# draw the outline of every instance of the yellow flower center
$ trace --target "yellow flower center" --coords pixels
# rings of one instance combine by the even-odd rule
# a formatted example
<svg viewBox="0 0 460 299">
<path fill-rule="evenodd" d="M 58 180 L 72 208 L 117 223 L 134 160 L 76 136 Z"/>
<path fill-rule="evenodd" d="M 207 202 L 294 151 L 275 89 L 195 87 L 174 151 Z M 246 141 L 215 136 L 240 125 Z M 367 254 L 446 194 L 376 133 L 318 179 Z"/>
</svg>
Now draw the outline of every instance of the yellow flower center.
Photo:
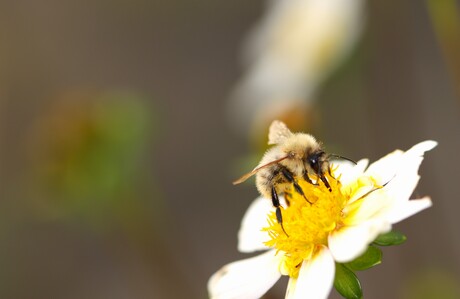
<svg viewBox="0 0 460 299">
<path fill-rule="evenodd" d="M 333 191 L 329 191 L 327 187 L 322 182 L 318 180 L 319 185 L 315 186 L 302 179 L 297 181 L 301 187 L 308 201 L 301 195 L 293 190 L 285 194 L 288 203 L 286 208 L 282 209 L 283 224 L 286 234 L 282 229 L 281 225 L 277 222 L 275 213 L 270 213 L 268 219 L 269 226 L 263 229 L 267 232 L 272 239 L 265 243 L 268 247 L 273 247 L 284 253 L 284 258 L 281 267 L 282 272 L 292 277 L 297 278 L 300 268 L 300 266 L 304 260 L 310 259 L 321 245 L 328 246 L 328 236 L 330 232 L 343 226 L 343 221 L 344 215 L 342 211 L 350 198 L 349 194 L 343 194 L 341 184 L 339 180 L 328 175 L 326 177 Z"/>
</svg>

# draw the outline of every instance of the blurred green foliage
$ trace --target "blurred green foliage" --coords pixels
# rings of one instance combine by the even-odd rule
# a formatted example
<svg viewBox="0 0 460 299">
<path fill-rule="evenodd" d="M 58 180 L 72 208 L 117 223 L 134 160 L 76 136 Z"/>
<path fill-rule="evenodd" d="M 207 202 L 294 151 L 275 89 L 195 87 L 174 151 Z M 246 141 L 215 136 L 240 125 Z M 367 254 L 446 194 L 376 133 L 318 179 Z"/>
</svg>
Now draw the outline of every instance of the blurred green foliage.
<svg viewBox="0 0 460 299">
<path fill-rule="evenodd" d="M 144 164 L 146 159 L 145 152 L 153 134 L 151 109 L 141 96 L 132 93 L 111 91 L 103 93 L 83 93 L 69 94 L 59 99 L 39 121 L 34 131 L 31 146 L 33 154 L 35 186 L 42 193 L 43 203 L 46 209 L 62 215 L 75 215 L 86 218 L 93 223 L 100 218 L 116 216 L 129 205 L 135 205 L 141 192 L 142 180 L 146 176 Z M 128 199 L 132 204 L 127 204 Z"/>
<path fill-rule="evenodd" d="M 445 0 L 441 1 L 437 0 L 430 0 L 426 2 L 427 4 L 428 12 L 430 16 L 435 34 L 436 34 L 440 47 L 443 53 L 443 58 L 446 65 L 450 72 L 453 81 L 453 85 L 459 95 L 460 95 L 460 18 L 460 2 L 453 0 Z"/>
<path fill-rule="evenodd" d="M 402 297 L 408 299 L 435 299 L 439 298 L 446 299 L 453 299 L 460 298 L 460 289 L 458 283 L 453 274 L 443 269 L 431 269 L 421 269 L 413 274 L 410 279 L 404 285 L 404 292 Z"/>
</svg>

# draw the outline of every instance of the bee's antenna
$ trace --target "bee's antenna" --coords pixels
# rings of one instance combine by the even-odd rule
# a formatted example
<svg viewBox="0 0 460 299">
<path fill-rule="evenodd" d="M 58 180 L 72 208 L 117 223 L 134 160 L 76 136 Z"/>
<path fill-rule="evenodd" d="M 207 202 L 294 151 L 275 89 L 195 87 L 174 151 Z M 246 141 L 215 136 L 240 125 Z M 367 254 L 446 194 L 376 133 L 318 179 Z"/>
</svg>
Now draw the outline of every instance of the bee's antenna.
<svg viewBox="0 0 460 299">
<path fill-rule="evenodd" d="M 378 186 L 369 191 L 357 199 L 358 200 L 359 200 L 365 197 L 374 192 L 383 188 L 394 179 L 395 176 L 394 175 L 391 179 L 382 185 L 380 186 Z"/>
<path fill-rule="evenodd" d="M 356 166 L 357 164 L 357 162 L 349 158 L 335 154 L 329 154 L 330 157 L 333 157 L 349 161 L 355 164 Z"/>
</svg>

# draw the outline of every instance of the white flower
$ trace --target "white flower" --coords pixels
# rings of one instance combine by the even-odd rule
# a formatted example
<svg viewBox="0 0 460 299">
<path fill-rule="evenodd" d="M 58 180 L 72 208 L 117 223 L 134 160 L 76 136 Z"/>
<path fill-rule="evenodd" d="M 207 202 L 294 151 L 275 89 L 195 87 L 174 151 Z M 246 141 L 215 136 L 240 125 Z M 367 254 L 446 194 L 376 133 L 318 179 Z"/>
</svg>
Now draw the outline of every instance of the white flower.
<svg viewBox="0 0 460 299">
<path fill-rule="evenodd" d="M 418 169 L 423 159 L 423 154 L 438 145 L 433 141 L 426 141 L 416 145 L 406 152 L 398 150 L 384 157 L 367 167 L 368 161 L 363 159 L 356 165 L 342 163 L 335 166 L 333 175 L 337 180 L 329 176 L 332 192 L 322 185 L 313 188 L 305 184 L 303 189 L 309 199 L 315 201 L 311 206 L 302 197 L 291 194 L 289 207 L 283 209 L 283 224 L 288 237 L 276 221 L 270 199 L 258 198 L 253 202 L 243 219 L 239 235 L 238 249 L 246 253 L 262 250 L 269 250 L 260 255 L 228 264 L 213 275 L 208 282 L 208 288 L 211 299 L 259 298 L 283 275 L 290 275 L 286 298 L 327 298 L 333 285 L 335 270 L 335 262 L 342 263 L 349 262 L 360 256 L 379 234 L 390 232 L 392 225 L 431 206 L 431 201 L 429 197 L 413 200 L 409 199 L 419 180 Z"/>
<path fill-rule="evenodd" d="M 349 53 L 361 34 L 364 21 L 364 0 L 284 0 L 282 1 L 268 1 L 268 6 L 265 14 L 248 39 L 244 58 L 248 69 L 235 88 L 231 103 L 231 111 L 232 119 L 238 119 L 238 124 L 242 129 L 247 130 L 248 124 L 259 118 L 270 120 L 281 113 L 300 107 L 304 107 L 307 102 L 312 100 L 314 94 L 318 87 L 329 74 L 344 58 Z"/>
</svg>

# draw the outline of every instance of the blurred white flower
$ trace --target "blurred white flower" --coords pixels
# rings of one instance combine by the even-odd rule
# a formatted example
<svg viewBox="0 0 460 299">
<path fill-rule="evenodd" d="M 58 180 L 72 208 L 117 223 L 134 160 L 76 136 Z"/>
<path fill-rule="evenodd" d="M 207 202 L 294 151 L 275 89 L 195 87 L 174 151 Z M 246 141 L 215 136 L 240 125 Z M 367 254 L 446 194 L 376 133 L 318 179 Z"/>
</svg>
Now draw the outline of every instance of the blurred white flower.
<svg viewBox="0 0 460 299">
<path fill-rule="evenodd" d="M 322 184 L 313 188 L 307 182 L 299 180 L 307 197 L 314 202 L 311 206 L 302 196 L 292 192 L 290 199 L 290 205 L 283 209 L 283 225 L 289 237 L 283 231 L 276 218 L 270 199 L 257 198 L 244 216 L 239 234 L 239 250 L 246 253 L 268 249 L 268 251 L 258 256 L 228 264 L 213 275 L 208 282 L 209 296 L 214 299 L 260 298 L 282 275 L 288 275 L 290 278 L 285 298 L 327 298 L 332 288 L 336 269 L 335 263 L 344 263 L 352 261 L 365 252 L 368 247 L 380 234 L 389 232 L 394 224 L 431 206 L 431 201 L 429 197 L 413 200 L 409 199 L 419 180 L 418 170 L 425 152 L 435 147 L 437 143 L 433 141 L 426 141 L 416 145 L 406 152 L 398 150 L 382 158 L 368 167 L 368 160 L 362 160 L 356 165 L 342 163 L 335 166 L 332 172 L 333 176 L 328 178 L 332 188 L 331 192 Z"/>
<path fill-rule="evenodd" d="M 307 105 L 318 86 L 331 71 L 348 54 L 360 35 L 363 26 L 364 12 L 364 0 L 287 0 L 279 1 L 273 0 L 269 2 L 266 14 L 250 35 L 244 53 L 245 63 L 248 67 L 247 71 L 243 77 L 237 84 L 231 98 L 230 111 L 232 122 L 241 129 L 245 131 L 255 122 L 267 120 L 271 120 L 281 113 Z"/>
</svg>

